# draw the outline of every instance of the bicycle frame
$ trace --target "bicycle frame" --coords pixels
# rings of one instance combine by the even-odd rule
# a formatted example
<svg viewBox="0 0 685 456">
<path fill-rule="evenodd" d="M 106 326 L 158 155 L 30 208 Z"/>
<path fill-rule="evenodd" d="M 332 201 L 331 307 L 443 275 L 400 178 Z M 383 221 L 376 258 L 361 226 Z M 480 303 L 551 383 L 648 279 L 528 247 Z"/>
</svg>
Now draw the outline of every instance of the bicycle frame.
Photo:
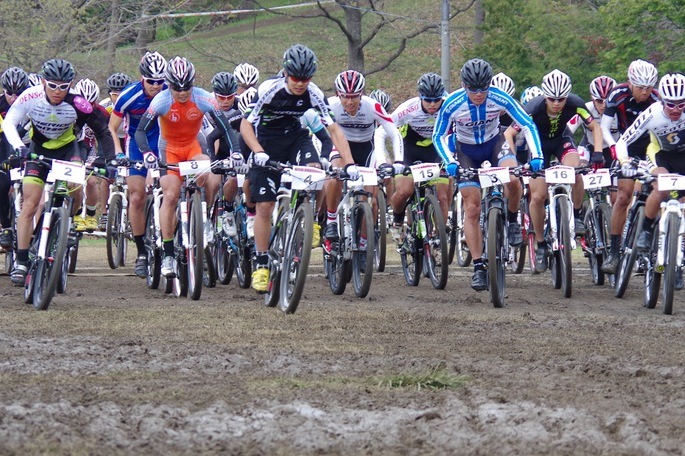
<svg viewBox="0 0 685 456">
<path fill-rule="evenodd" d="M 573 204 L 571 198 L 571 184 L 552 184 L 548 186 L 548 193 L 549 203 L 547 207 L 547 215 L 549 230 L 549 234 L 552 241 L 551 247 L 554 252 L 560 250 L 559 235 L 556 217 L 553 216 L 556 212 L 558 200 L 566 195 L 568 210 L 568 217 L 567 221 L 571 231 L 575 223 L 573 209 Z M 570 247 L 573 251 L 576 247 L 575 237 L 571 235 L 570 239 L 571 245 Z"/>
</svg>

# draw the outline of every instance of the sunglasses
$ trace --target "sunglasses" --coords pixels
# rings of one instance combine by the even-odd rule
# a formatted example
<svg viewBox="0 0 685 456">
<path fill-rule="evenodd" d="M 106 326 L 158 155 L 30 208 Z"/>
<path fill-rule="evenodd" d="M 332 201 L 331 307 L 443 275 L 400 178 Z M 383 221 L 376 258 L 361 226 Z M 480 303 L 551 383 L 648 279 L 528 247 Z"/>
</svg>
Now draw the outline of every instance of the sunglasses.
<svg viewBox="0 0 685 456">
<path fill-rule="evenodd" d="M 466 90 L 471 93 L 480 93 L 487 92 L 489 89 L 489 87 L 481 88 L 465 86 Z"/>
<path fill-rule="evenodd" d="M 295 83 L 305 83 L 309 82 L 312 78 L 311 77 L 307 78 L 300 78 L 293 76 L 289 76 L 290 80 Z"/>
<path fill-rule="evenodd" d="M 605 104 L 606 103 L 606 99 L 598 98 L 594 98 L 593 101 L 601 104 Z"/>
<path fill-rule="evenodd" d="M 173 84 L 169 86 L 173 91 L 178 92 L 187 92 L 191 90 L 192 90 L 193 85 L 182 86 L 184 87 L 173 85 Z"/>
<path fill-rule="evenodd" d="M 651 86 L 647 86 L 636 85 L 632 86 L 636 89 L 638 89 L 644 91 L 651 91 L 653 87 Z"/>
<path fill-rule="evenodd" d="M 165 79 L 161 79 L 145 78 L 144 81 L 146 83 L 154 86 L 163 85 L 165 81 Z"/>
<path fill-rule="evenodd" d="M 215 94 L 216 98 L 221 101 L 226 101 L 234 98 L 236 94 L 226 95 Z"/>
<path fill-rule="evenodd" d="M 118 91 L 109 91 L 109 95 L 112 96 L 119 96 L 120 92 Z"/>
<path fill-rule="evenodd" d="M 567 98 L 566 97 L 556 98 L 551 97 L 547 97 L 548 100 L 553 103 L 560 103 L 564 102 Z"/>
<path fill-rule="evenodd" d="M 46 86 L 52 90 L 67 91 L 69 88 L 71 84 L 70 82 L 63 83 L 61 84 L 50 81 L 46 81 Z"/>
<path fill-rule="evenodd" d="M 664 103 L 666 107 L 670 109 L 685 110 L 685 101 L 678 102 L 678 103 L 667 101 L 664 102 Z"/>
<path fill-rule="evenodd" d="M 441 101 L 442 99 L 442 97 L 432 98 L 425 97 L 421 97 L 422 100 L 428 103 L 437 103 Z"/>
<path fill-rule="evenodd" d="M 339 98 L 344 99 L 359 99 L 361 98 L 361 94 L 345 94 L 339 93 L 338 96 Z"/>
<path fill-rule="evenodd" d="M 20 95 L 20 92 L 13 92 L 8 90 L 4 90 L 4 94 L 9 97 L 16 96 Z"/>
</svg>

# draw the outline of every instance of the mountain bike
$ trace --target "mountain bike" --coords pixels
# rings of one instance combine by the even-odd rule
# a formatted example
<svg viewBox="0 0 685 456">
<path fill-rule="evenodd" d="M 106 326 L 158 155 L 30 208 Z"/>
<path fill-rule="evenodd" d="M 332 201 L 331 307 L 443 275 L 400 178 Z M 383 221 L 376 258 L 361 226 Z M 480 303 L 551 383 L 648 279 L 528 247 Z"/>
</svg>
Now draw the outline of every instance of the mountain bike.
<svg viewBox="0 0 685 456">
<path fill-rule="evenodd" d="M 374 264 L 377 272 L 382 272 L 385 270 L 387 251 L 387 237 L 388 217 L 387 194 L 385 188 L 385 174 L 378 176 L 378 187 L 376 195 L 377 214 L 374 226 Z"/>
<path fill-rule="evenodd" d="M 466 243 L 466 239 L 464 229 L 465 212 L 463 208 L 463 199 L 455 182 L 452 198 L 448 215 L 448 223 L 451 228 L 449 235 L 449 264 L 452 264 L 455 258 L 460 267 L 468 267 L 472 259 L 471 254 Z"/>
<path fill-rule="evenodd" d="M 377 185 L 378 181 L 377 171 L 372 168 L 359 167 L 360 179 L 353 181 L 343 170 L 338 170 L 336 177 L 343 182 L 343 195 L 336 211 L 339 241 L 333 244 L 330 252 L 324 252 L 324 261 L 331 290 L 337 296 L 344 292 L 347 282 L 352 279 L 356 297 L 362 298 L 367 296 L 371 285 L 374 261 L 374 248 L 376 239 L 371 205 L 367 202 L 371 195 L 363 187 Z M 366 238 L 366 247 L 362 246 L 362 240 Z"/>
<path fill-rule="evenodd" d="M 105 231 L 107 256 L 108 264 L 111 269 L 116 269 L 121 266 L 125 266 L 128 247 L 128 242 L 133 240 L 130 224 L 128 218 L 128 187 L 126 181 L 129 171 L 127 166 L 117 166 L 117 175 L 113 182 L 109 186 L 110 192 L 107 204 L 107 221 Z"/>
<path fill-rule="evenodd" d="M 405 219 L 407 226 L 407 232 L 402 245 L 398 247 L 406 283 L 410 286 L 417 286 L 424 267 L 423 262 L 427 262 L 426 271 L 434 288 L 439 289 L 445 289 L 448 277 L 448 249 L 445 222 L 438 200 L 435 194 L 435 184 L 440 176 L 440 165 L 436 163 L 417 163 L 408 167 L 404 174 L 411 174 L 414 180 L 414 192 L 408 203 Z"/>
<path fill-rule="evenodd" d="M 5 271 L 8 276 L 11 272 L 14 264 L 17 247 L 17 225 L 16 227 L 17 220 L 21 211 L 21 204 L 22 200 L 21 191 L 21 183 L 23 176 L 23 171 L 20 163 L 12 164 L 12 166 L 20 165 L 9 170 L 8 174 L 13 187 L 10 200 L 10 227 L 14 235 L 13 236 L 12 245 L 9 249 L 5 249 Z"/>
<path fill-rule="evenodd" d="M 219 282 L 224 285 L 229 284 L 232 278 L 234 269 L 234 253 L 228 231 L 228 222 L 226 218 L 229 216 L 226 210 L 227 203 L 224 199 L 222 190 L 225 182 L 226 176 L 236 176 L 236 172 L 230 165 L 230 160 L 222 160 L 211 167 L 213 173 L 222 175 L 222 180 L 210 214 L 211 223 L 214 228 L 214 237 L 213 242 L 208 243 L 216 277 Z"/>
<path fill-rule="evenodd" d="M 659 217 L 653 238 L 652 249 L 650 253 L 645 279 L 644 305 L 649 308 L 655 308 L 658 298 L 659 282 L 663 281 L 662 292 L 662 305 L 664 314 L 672 315 L 676 276 L 677 272 L 683 265 L 683 240 L 685 236 L 685 203 L 680 203 L 679 199 L 685 190 L 685 176 L 671 173 L 667 174 L 658 174 L 657 179 L 659 191 L 670 191 L 669 198 L 661 203 Z"/>
<path fill-rule="evenodd" d="M 326 172 L 318 168 L 303 166 L 296 166 L 270 161 L 267 166 L 282 172 L 281 186 L 278 191 L 273 224 L 268 249 L 269 282 L 265 296 L 265 305 L 272 307 L 278 306 L 284 313 L 291 314 L 296 311 L 303 292 L 310 259 L 313 236 L 313 216 L 316 205 L 316 190 L 322 188 Z"/>
<path fill-rule="evenodd" d="M 161 279 L 162 241 L 160 214 L 160 209 L 163 195 L 160 180 L 160 169 L 151 169 L 147 171 L 150 178 L 150 182 L 146 187 L 147 198 L 145 208 L 145 224 L 144 241 L 146 249 L 148 269 L 146 280 L 147 288 L 156 289 L 159 287 Z M 130 164 L 137 169 L 142 169 L 145 165 L 141 162 L 136 162 Z"/>
</svg>

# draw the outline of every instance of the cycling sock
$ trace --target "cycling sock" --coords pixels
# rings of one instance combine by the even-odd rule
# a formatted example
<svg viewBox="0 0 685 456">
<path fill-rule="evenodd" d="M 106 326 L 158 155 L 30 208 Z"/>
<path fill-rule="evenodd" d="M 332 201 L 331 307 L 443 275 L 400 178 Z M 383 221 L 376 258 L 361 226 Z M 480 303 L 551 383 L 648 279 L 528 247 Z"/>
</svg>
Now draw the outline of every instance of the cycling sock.
<svg viewBox="0 0 685 456">
<path fill-rule="evenodd" d="M 537 247 L 540 248 L 545 248 L 545 249 L 547 248 L 547 244 L 544 240 L 543 242 L 537 242 Z"/>
<path fill-rule="evenodd" d="M 360 237 L 359 243 L 359 247 L 363 249 L 365 249 L 367 245 L 367 239 L 363 237 Z"/>
<path fill-rule="evenodd" d="M 646 215 L 643 222 L 643 224 L 642 229 L 645 230 L 652 231 L 655 220 L 654 218 L 648 218 Z"/>
<path fill-rule="evenodd" d="M 173 239 L 168 239 L 170 240 L 163 240 L 163 245 L 164 255 L 167 256 L 174 256 L 174 250 Z"/>
<path fill-rule="evenodd" d="M 257 267 L 260 268 L 266 268 L 268 264 L 268 252 L 256 252 L 256 257 Z"/>
<path fill-rule="evenodd" d="M 612 234 L 610 238 L 610 252 L 618 252 L 620 247 L 620 240 L 621 236 Z"/>
<path fill-rule="evenodd" d="M 95 216 L 96 214 L 96 210 L 97 206 L 86 206 L 86 215 L 89 216 Z"/>
<path fill-rule="evenodd" d="M 483 259 L 482 258 L 478 258 L 473 260 L 474 268 L 474 272 L 480 270 L 486 270 L 487 268 L 485 263 Z"/>
<path fill-rule="evenodd" d="M 508 210 L 507 209 L 507 214 L 508 222 L 510 223 L 514 223 L 518 221 L 518 213 L 516 212 L 512 212 Z"/>
<path fill-rule="evenodd" d="M 404 221 L 404 212 L 396 213 L 393 212 L 393 221 L 395 225 L 402 225 Z"/>
<path fill-rule="evenodd" d="M 134 235 L 134 241 L 137 249 L 138 255 L 138 256 L 145 255 L 146 255 L 146 249 L 144 239 L 144 235 Z"/>
<path fill-rule="evenodd" d="M 578 219 L 582 217 L 581 216 L 582 208 L 576 209 L 574 208 L 573 210 L 574 214 L 574 218 Z"/>
<path fill-rule="evenodd" d="M 335 212 L 331 212 L 327 211 L 327 223 L 335 223 L 337 218 L 337 213 Z"/>
<path fill-rule="evenodd" d="M 29 250 L 27 249 L 17 249 L 16 256 L 17 254 L 17 263 L 28 263 L 29 261 Z"/>
</svg>

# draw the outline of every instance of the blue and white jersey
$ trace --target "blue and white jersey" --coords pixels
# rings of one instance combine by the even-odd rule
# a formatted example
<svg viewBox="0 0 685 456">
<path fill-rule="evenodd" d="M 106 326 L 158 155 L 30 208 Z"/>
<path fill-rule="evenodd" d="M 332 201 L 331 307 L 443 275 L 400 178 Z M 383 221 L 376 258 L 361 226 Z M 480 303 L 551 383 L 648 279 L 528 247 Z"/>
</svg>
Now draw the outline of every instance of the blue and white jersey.
<svg viewBox="0 0 685 456">
<path fill-rule="evenodd" d="M 482 104 L 476 105 L 470 101 L 467 91 L 463 88 L 451 93 L 443 104 L 438 114 L 436 125 L 433 134 L 433 142 L 440 156 L 445 163 L 456 162 L 453 153 L 449 147 L 451 135 L 456 135 L 456 142 L 474 145 L 483 144 L 500 134 L 500 116 L 506 112 L 513 120 L 521 126 L 533 158 L 542 158 L 542 150 L 537 128 L 530 117 L 512 97 L 496 87 L 491 87 L 488 91 L 487 97 Z"/>
<path fill-rule="evenodd" d="M 135 133 L 142 117 L 146 112 L 153 98 L 144 93 L 142 80 L 127 86 L 120 94 L 115 104 L 112 114 L 117 116 L 126 120 L 127 124 L 127 143 L 129 148 L 139 152 L 138 146 L 135 140 Z M 157 146 L 159 135 L 159 126 L 155 126 L 146 132 L 147 137 L 151 150 L 158 151 Z M 164 88 L 167 88 L 165 83 Z"/>
</svg>

